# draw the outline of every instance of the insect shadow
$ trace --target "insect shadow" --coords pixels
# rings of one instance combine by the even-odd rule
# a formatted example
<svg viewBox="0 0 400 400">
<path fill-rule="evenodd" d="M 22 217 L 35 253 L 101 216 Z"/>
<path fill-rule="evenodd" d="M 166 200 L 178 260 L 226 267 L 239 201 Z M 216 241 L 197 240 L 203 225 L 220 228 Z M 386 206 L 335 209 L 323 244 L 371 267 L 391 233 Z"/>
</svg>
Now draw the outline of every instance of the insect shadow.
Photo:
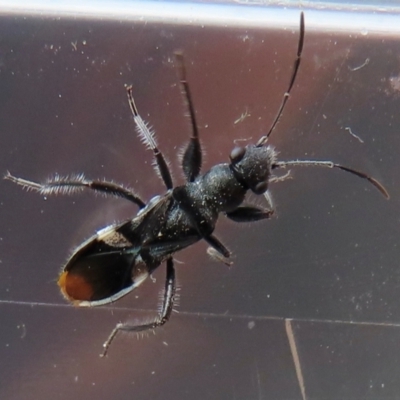
<svg viewBox="0 0 400 400">
<path fill-rule="evenodd" d="M 124 199 L 137 204 L 139 211 L 136 216 L 122 223 L 110 225 L 96 233 L 77 248 L 67 262 L 58 278 L 58 285 L 66 299 L 79 306 L 98 306 L 111 303 L 126 295 L 138 286 L 164 262 L 166 263 L 166 280 L 162 303 L 159 314 L 152 322 L 140 324 L 118 323 L 104 344 L 103 356 L 107 354 L 110 345 L 119 331 L 140 332 L 154 329 L 165 324 L 169 319 L 173 309 L 176 290 L 173 254 L 201 240 L 205 240 L 209 244 L 208 252 L 212 257 L 229 265 L 231 253 L 213 233 L 220 212 L 237 223 L 258 221 L 271 218 L 274 211 L 268 188 L 270 183 L 286 179 L 288 175 L 276 176 L 273 171 L 290 167 L 305 166 L 335 168 L 354 174 L 372 184 L 388 199 L 388 193 L 381 183 L 363 172 L 329 161 L 301 160 L 279 161 L 274 147 L 266 145 L 281 116 L 295 81 L 300 65 L 305 33 L 304 16 L 301 12 L 298 49 L 289 85 L 276 116 L 267 134 L 259 139 L 257 143 L 235 148 L 230 153 L 230 162 L 213 166 L 208 172 L 201 174 L 202 152 L 194 107 L 187 79 L 183 56 L 179 51 L 175 54 L 181 89 L 186 101 L 192 128 L 191 136 L 182 157 L 182 168 L 187 183 L 175 187 L 168 165 L 162 153 L 158 148 L 154 134 L 141 117 L 134 101 L 131 85 L 127 87 L 128 99 L 138 134 L 146 147 L 153 152 L 155 169 L 166 187 L 166 192 L 153 198 L 147 203 L 131 190 L 112 182 L 86 179 L 83 174 L 65 177 L 57 176 L 41 184 L 15 177 L 8 172 L 5 178 L 29 190 L 36 191 L 43 195 L 71 195 L 86 189 L 99 193 Z M 244 203 L 248 191 L 264 196 L 267 204 L 265 208 Z"/>
</svg>

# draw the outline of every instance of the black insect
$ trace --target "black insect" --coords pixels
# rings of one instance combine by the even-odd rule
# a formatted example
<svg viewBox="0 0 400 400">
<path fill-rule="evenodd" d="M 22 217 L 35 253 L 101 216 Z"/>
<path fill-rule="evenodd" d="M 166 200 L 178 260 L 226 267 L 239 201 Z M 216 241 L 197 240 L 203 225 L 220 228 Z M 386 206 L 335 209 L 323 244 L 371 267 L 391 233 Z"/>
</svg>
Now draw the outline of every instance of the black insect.
<svg viewBox="0 0 400 400">
<path fill-rule="evenodd" d="M 124 223 L 111 225 L 99 231 L 77 248 L 61 272 L 58 283 L 66 299 L 79 306 L 97 306 L 111 303 L 126 295 L 139 285 L 162 264 L 166 261 L 166 281 L 162 307 L 160 312 L 153 322 L 137 325 L 126 323 L 118 323 L 105 343 L 103 356 L 107 353 L 109 346 L 119 331 L 139 332 L 154 329 L 166 323 L 171 315 L 176 290 L 173 254 L 201 240 L 205 240 L 209 245 L 209 254 L 218 260 L 230 265 L 230 252 L 213 233 L 219 214 L 223 214 L 235 222 L 251 222 L 270 218 L 274 212 L 268 190 L 269 184 L 286 178 L 288 174 L 279 177 L 272 174 L 275 170 L 298 166 L 309 166 L 335 168 L 349 172 L 367 180 L 388 199 L 388 192 L 378 181 L 364 173 L 329 161 L 294 160 L 278 162 L 275 148 L 266 144 L 282 113 L 294 83 L 300 64 L 305 32 L 303 14 L 301 14 L 298 50 L 289 86 L 272 126 L 266 135 L 261 137 L 255 145 L 234 148 L 230 154 L 230 162 L 216 165 L 201 176 L 202 155 L 197 124 L 182 54 L 176 53 L 180 84 L 186 100 L 192 127 L 192 135 L 182 158 L 182 168 L 187 182 L 183 185 L 174 187 L 170 171 L 163 155 L 158 148 L 154 135 L 139 114 L 132 95 L 132 87 L 127 87 L 128 100 L 139 136 L 147 147 L 153 151 L 156 169 L 168 191 L 146 203 L 132 191 L 112 182 L 87 180 L 83 175 L 68 177 L 57 176 L 41 184 L 15 177 L 7 173 L 5 178 L 30 190 L 36 191 L 43 195 L 62 194 L 74 194 L 86 188 L 96 192 L 129 200 L 139 207 L 138 214 Z M 246 194 L 249 190 L 257 195 L 264 195 L 269 205 L 265 208 L 243 204 Z"/>
</svg>

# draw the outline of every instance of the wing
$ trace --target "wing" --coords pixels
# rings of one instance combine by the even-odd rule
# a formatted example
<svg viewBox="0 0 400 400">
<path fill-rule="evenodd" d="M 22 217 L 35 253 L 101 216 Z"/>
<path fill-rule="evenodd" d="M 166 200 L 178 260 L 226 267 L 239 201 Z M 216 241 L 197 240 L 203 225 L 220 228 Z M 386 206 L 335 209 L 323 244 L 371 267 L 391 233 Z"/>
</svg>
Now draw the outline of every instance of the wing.
<svg viewBox="0 0 400 400">
<path fill-rule="evenodd" d="M 143 282 L 155 268 L 159 266 L 167 254 L 161 253 L 154 258 L 151 265 L 143 260 L 140 253 L 145 243 L 161 230 L 170 206 L 172 197 L 169 192 L 165 195 L 152 200 L 136 217 L 121 224 L 109 226 L 99 231 L 76 249 L 61 272 L 58 283 L 62 293 L 66 299 L 79 306 L 98 306 L 113 302 L 126 295 Z"/>
</svg>

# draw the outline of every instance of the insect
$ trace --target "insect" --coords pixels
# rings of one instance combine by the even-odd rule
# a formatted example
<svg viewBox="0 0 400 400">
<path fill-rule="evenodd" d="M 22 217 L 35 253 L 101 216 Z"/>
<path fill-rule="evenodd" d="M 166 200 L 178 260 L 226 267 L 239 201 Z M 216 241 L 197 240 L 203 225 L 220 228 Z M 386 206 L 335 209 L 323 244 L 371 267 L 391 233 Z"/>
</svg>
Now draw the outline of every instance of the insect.
<svg viewBox="0 0 400 400">
<path fill-rule="evenodd" d="M 104 344 L 104 356 L 119 331 L 139 332 L 155 329 L 168 321 L 172 312 L 176 290 L 173 254 L 201 240 L 206 241 L 209 246 L 208 253 L 217 260 L 230 264 L 231 253 L 213 232 L 218 218 L 221 213 L 235 222 L 252 222 L 271 218 L 274 212 L 269 193 L 269 184 L 286 178 L 288 174 L 281 176 L 273 175 L 276 170 L 300 166 L 322 167 L 339 169 L 361 177 L 373 185 L 388 199 L 388 193 L 381 183 L 364 173 L 330 161 L 298 160 L 280 161 L 274 148 L 267 143 L 282 114 L 296 78 L 300 65 L 305 33 L 303 12 L 300 19 L 300 29 L 297 53 L 288 89 L 284 95 L 278 112 L 267 134 L 256 142 L 245 147 L 236 147 L 230 152 L 229 162 L 213 166 L 208 172 L 201 174 L 202 154 L 192 97 L 186 77 L 186 70 L 182 53 L 175 53 L 181 90 L 186 101 L 192 128 L 191 136 L 182 157 L 181 163 L 186 181 L 183 185 L 174 186 L 168 164 L 158 147 L 154 134 L 141 117 L 134 101 L 132 87 L 127 87 L 128 101 L 138 133 L 145 146 L 153 152 L 156 171 L 166 187 L 166 192 L 153 198 L 147 203 L 131 190 L 111 182 L 86 179 L 83 174 L 69 177 L 57 176 L 41 184 L 15 177 L 8 172 L 5 178 L 29 190 L 36 191 L 43 195 L 72 194 L 88 189 L 98 193 L 125 199 L 137 205 L 139 210 L 136 216 L 122 223 L 112 224 L 97 232 L 77 248 L 67 262 L 59 277 L 58 284 L 65 298 L 77 306 L 98 306 L 111 303 L 126 295 L 138 286 L 162 264 L 166 263 L 166 281 L 161 309 L 154 321 L 142 324 L 118 323 Z M 265 208 L 245 203 L 245 197 L 248 191 L 265 197 L 267 204 Z"/>
</svg>

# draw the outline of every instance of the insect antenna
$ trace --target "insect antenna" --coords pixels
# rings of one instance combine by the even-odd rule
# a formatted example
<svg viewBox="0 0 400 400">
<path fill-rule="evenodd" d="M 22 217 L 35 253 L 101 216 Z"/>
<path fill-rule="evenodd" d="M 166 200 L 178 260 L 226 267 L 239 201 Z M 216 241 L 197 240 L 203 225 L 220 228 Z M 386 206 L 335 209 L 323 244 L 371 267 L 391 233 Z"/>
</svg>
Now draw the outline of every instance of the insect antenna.
<svg viewBox="0 0 400 400">
<path fill-rule="evenodd" d="M 289 167 L 296 166 L 311 166 L 331 168 L 337 168 L 342 170 L 353 174 L 359 177 L 367 180 L 380 191 L 385 198 L 388 199 L 390 198 L 388 191 L 386 189 L 379 181 L 363 172 L 338 164 L 334 163 L 331 161 L 324 161 L 302 160 L 293 160 L 289 161 L 277 161 L 272 165 L 272 169 Z"/>
<path fill-rule="evenodd" d="M 288 100 L 298 72 L 301 60 L 302 53 L 303 49 L 305 32 L 304 13 L 302 11 L 300 18 L 300 33 L 297 54 L 294 64 L 293 70 L 288 89 L 284 94 L 281 105 L 275 118 L 267 134 L 261 137 L 257 143 L 255 147 L 260 147 L 264 145 L 268 140 L 268 139 L 275 128 L 281 117 L 286 104 Z"/>
</svg>

